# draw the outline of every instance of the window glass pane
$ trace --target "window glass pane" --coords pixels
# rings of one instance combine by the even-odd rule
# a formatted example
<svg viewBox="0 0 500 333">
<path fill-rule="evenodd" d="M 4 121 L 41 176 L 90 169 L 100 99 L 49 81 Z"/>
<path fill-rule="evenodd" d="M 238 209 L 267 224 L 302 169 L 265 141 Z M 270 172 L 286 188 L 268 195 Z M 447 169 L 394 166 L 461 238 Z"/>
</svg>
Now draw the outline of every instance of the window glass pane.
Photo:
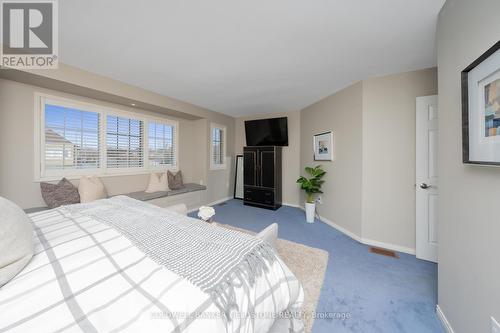
<svg viewBox="0 0 500 333">
<path fill-rule="evenodd" d="M 132 117 L 114 115 L 105 111 L 99 112 L 87 111 L 85 105 L 78 109 L 78 102 L 75 107 L 68 107 L 66 102 L 59 102 L 47 100 L 44 105 L 41 128 L 44 136 L 41 160 L 41 176 L 79 175 L 78 171 L 66 172 L 56 170 L 87 169 L 99 169 L 103 167 L 100 153 L 106 154 L 106 165 L 107 169 L 120 168 L 141 168 L 173 166 L 177 166 L 176 155 L 177 143 L 175 138 L 178 125 L 166 122 L 151 121 L 145 122 Z M 148 147 L 144 146 L 145 135 L 144 130 L 148 130 Z M 149 160 L 145 162 L 144 157 L 146 147 L 149 153 Z M 102 126 L 102 119 L 106 119 L 106 125 Z M 54 170 L 54 172 L 44 173 L 44 171 Z M 91 171 L 102 174 L 99 170 Z"/>
<path fill-rule="evenodd" d="M 107 168 L 138 168 L 143 167 L 143 139 L 142 135 L 143 131 L 143 121 L 122 117 L 107 115 L 107 122 L 106 143 L 107 147 Z"/>
<path fill-rule="evenodd" d="M 222 128 L 214 127 L 212 130 L 211 139 L 212 137 L 212 165 L 223 165 L 224 163 L 224 144 L 223 140 L 224 136 L 224 131 Z"/>
<path fill-rule="evenodd" d="M 94 169 L 100 167 L 100 147 L 99 136 L 100 120 L 99 113 L 64 107 L 47 103 L 45 106 L 45 145 L 44 149 L 45 155 L 45 167 L 47 170 L 70 169 Z"/>
<path fill-rule="evenodd" d="M 148 132 L 149 150 L 149 160 L 150 166 L 156 167 L 167 166 L 176 166 L 175 153 L 176 149 L 175 134 L 175 125 L 157 122 L 149 122 Z"/>
</svg>

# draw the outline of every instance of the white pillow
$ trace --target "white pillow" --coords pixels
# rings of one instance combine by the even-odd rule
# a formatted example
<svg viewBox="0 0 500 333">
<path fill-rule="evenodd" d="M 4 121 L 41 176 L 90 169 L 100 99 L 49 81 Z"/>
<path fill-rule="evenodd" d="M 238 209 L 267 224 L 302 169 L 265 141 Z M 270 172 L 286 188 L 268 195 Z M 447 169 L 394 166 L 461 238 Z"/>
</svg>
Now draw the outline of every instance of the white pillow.
<svg viewBox="0 0 500 333">
<path fill-rule="evenodd" d="M 95 200 L 103 199 L 107 198 L 107 192 L 105 187 L 101 180 L 96 176 L 88 177 L 84 176 L 80 178 L 78 189 L 79 194 L 81 203 L 91 202 Z"/>
<path fill-rule="evenodd" d="M 159 174 L 155 173 L 151 173 L 149 179 L 149 183 L 147 189 L 144 191 L 147 193 L 151 193 L 163 191 L 169 191 L 168 182 L 168 177 L 167 173 L 163 173 Z"/>
<path fill-rule="evenodd" d="M 256 237 L 261 239 L 269 243 L 275 250 L 277 249 L 278 231 L 278 225 L 277 223 L 273 223 L 267 227 L 256 235 Z"/>
<path fill-rule="evenodd" d="M 33 232 L 33 226 L 28 216 L 14 203 L 4 198 L 0 197 L 0 287 L 9 281 L 21 271 L 31 259 L 33 254 L 33 243 L 34 239 Z"/>
</svg>

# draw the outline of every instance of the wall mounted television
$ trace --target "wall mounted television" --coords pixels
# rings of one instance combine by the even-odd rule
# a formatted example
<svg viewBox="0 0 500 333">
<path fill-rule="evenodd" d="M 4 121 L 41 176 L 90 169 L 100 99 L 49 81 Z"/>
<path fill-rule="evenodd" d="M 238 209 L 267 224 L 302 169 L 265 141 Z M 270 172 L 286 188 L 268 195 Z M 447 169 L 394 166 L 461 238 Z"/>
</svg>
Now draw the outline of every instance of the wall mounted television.
<svg viewBox="0 0 500 333">
<path fill-rule="evenodd" d="M 245 121 L 246 142 L 247 146 L 288 146 L 288 138 L 287 117 L 263 119 Z"/>
</svg>

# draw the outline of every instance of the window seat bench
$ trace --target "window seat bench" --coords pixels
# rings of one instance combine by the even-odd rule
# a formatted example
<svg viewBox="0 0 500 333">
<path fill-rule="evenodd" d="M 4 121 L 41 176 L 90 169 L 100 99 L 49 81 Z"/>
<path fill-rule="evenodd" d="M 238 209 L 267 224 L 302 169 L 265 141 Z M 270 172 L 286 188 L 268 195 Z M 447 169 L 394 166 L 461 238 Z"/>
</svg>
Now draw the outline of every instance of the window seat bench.
<svg viewBox="0 0 500 333">
<path fill-rule="evenodd" d="M 182 189 L 150 193 L 146 193 L 145 191 L 141 191 L 129 193 L 119 194 L 120 195 L 125 195 L 137 200 L 146 201 L 152 204 L 162 207 L 166 207 L 181 203 L 185 204 L 190 209 L 196 209 L 203 201 L 203 196 L 206 186 L 193 183 L 186 183 Z M 27 213 L 33 213 L 50 209 L 47 207 L 36 207 L 23 210 Z"/>
</svg>

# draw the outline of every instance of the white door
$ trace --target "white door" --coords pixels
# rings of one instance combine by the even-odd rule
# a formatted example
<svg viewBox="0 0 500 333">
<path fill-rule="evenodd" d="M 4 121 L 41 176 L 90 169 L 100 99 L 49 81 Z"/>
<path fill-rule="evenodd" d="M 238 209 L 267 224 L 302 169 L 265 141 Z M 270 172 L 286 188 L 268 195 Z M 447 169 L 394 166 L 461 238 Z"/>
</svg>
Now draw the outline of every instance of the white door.
<svg viewBox="0 0 500 333">
<path fill-rule="evenodd" d="M 417 97 L 416 104 L 416 216 L 416 258 L 437 262 L 438 254 L 437 231 L 438 233 L 438 204 L 439 200 L 438 187 L 438 100 L 437 95 L 429 96 Z"/>
</svg>

